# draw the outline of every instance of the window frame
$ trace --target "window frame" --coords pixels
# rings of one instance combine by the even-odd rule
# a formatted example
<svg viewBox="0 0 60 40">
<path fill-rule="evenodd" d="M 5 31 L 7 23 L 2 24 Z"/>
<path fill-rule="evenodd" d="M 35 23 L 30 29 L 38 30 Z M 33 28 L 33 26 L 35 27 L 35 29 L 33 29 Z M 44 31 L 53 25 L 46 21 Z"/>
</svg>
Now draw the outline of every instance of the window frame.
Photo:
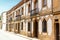
<svg viewBox="0 0 60 40">
<path fill-rule="evenodd" d="M 32 23 L 28 22 L 28 31 L 31 31 L 31 24 Z"/>
<path fill-rule="evenodd" d="M 34 9 L 38 8 L 38 0 L 37 0 L 35 1 L 34 2 Z"/>
<path fill-rule="evenodd" d="M 42 7 L 46 7 L 47 5 L 47 0 L 46 1 L 46 2 L 45 4 L 45 0 L 42 0 Z"/>
<path fill-rule="evenodd" d="M 21 22 L 21 30 L 23 30 L 23 22 Z"/>
<path fill-rule="evenodd" d="M 31 4 L 29 2 L 28 7 L 28 12 L 30 12 L 31 8 Z"/>
<path fill-rule="evenodd" d="M 47 31 L 47 21 L 44 19 L 42 22 L 42 32 L 46 33 Z"/>
<path fill-rule="evenodd" d="M 22 6 L 21 13 L 23 15 L 24 10 Z"/>
</svg>

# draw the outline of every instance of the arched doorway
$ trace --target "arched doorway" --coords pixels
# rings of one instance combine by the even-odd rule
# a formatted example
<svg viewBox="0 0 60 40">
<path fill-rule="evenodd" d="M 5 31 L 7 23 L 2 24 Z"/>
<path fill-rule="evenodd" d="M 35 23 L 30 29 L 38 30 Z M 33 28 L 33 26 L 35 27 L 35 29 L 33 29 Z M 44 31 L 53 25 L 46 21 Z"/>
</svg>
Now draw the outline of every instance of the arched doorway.
<svg viewBox="0 0 60 40">
<path fill-rule="evenodd" d="M 38 38 L 38 21 L 36 19 L 33 24 L 34 24 L 33 27 L 34 37 Z"/>
<path fill-rule="evenodd" d="M 47 21 L 44 19 L 42 23 L 42 32 L 47 32 Z"/>
</svg>

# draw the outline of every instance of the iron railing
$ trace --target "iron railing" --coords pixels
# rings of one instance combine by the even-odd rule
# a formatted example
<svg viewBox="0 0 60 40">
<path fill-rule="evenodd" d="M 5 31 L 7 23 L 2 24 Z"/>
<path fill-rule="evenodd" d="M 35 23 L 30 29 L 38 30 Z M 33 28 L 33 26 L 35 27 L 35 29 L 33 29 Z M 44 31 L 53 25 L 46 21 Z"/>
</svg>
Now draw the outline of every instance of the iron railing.
<svg viewBox="0 0 60 40">
<path fill-rule="evenodd" d="M 20 15 L 16 15 L 16 17 L 15 21 L 20 21 L 21 20 L 21 16 Z"/>
<path fill-rule="evenodd" d="M 32 10 L 31 9 L 30 16 L 34 16 L 38 14 L 39 12 L 38 8 L 36 8 Z"/>
</svg>

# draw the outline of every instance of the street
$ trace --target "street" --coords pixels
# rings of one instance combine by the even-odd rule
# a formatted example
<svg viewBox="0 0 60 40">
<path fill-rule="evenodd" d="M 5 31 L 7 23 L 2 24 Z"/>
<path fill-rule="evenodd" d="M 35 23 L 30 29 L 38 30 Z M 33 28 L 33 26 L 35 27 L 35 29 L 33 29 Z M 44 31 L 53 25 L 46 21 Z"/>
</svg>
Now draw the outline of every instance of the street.
<svg viewBox="0 0 60 40">
<path fill-rule="evenodd" d="M 0 30 L 0 40 L 29 40 L 29 39 L 18 36 L 12 33 L 7 32 Z"/>
<path fill-rule="evenodd" d="M 28 37 L 24 37 L 18 35 L 20 34 L 15 34 L 11 32 L 8 32 L 0 30 L 0 40 L 38 40 L 36 39 L 30 38 Z"/>
</svg>

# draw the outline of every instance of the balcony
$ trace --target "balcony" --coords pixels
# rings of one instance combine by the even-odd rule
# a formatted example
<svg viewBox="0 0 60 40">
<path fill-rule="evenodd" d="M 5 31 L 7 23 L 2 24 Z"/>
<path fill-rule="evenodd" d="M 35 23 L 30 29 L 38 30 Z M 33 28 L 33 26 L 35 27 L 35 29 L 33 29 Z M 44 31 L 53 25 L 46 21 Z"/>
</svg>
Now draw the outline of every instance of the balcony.
<svg viewBox="0 0 60 40">
<path fill-rule="evenodd" d="M 35 10 L 31 10 L 31 11 L 30 14 L 31 12 L 30 16 L 36 16 L 39 12 L 38 8 L 33 9 Z"/>
<path fill-rule="evenodd" d="M 21 15 L 16 15 L 16 17 L 15 21 L 20 21 L 21 17 Z"/>
<path fill-rule="evenodd" d="M 8 22 L 12 22 L 12 18 L 11 17 L 8 21 Z"/>
</svg>

